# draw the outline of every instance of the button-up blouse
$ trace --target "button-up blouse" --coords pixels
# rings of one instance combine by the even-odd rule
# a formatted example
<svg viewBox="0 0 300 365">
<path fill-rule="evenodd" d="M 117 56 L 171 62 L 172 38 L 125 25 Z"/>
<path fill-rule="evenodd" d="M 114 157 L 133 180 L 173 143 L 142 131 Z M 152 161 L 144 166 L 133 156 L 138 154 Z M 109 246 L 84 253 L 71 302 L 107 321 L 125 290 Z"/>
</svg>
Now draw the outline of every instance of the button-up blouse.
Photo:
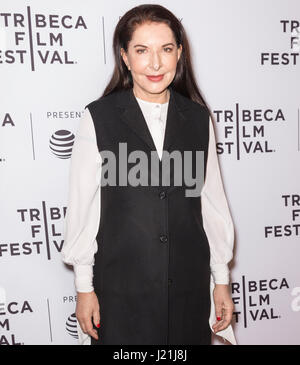
<svg viewBox="0 0 300 365">
<path fill-rule="evenodd" d="M 93 274 L 94 256 L 98 247 L 96 238 L 100 222 L 101 157 L 98 149 L 94 124 L 89 110 L 85 109 L 79 123 L 73 147 L 70 163 L 68 201 L 63 230 L 64 234 L 64 242 L 62 250 L 62 260 L 66 263 L 72 265 L 74 270 L 76 292 L 93 292 Z M 232 219 L 224 190 L 217 157 L 215 136 L 211 117 L 209 123 L 209 140 L 206 176 L 200 197 L 202 209 L 203 225 L 209 243 L 211 257 L 210 261 L 211 275 L 210 293 L 211 297 L 211 311 L 209 321 L 211 329 L 216 320 L 213 296 L 214 284 L 230 284 L 228 264 L 233 257 L 234 231 Z M 169 102 L 161 104 L 146 101 L 136 97 L 152 137 L 160 159 L 162 156 L 168 106 Z M 236 345 L 236 343 L 231 325 L 224 330 L 216 333 Z M 79 342 L 83 344 L 90 344 L 90 336 L 83 333 L 78 324 Z"/>
</svg>

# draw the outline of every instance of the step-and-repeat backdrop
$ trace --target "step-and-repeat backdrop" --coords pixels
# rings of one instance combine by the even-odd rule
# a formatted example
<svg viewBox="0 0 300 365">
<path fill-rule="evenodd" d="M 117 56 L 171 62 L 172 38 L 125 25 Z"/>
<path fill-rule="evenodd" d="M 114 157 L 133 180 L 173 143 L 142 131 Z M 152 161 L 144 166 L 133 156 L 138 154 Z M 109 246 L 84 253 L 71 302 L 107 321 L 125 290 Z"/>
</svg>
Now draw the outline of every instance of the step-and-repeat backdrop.
<svg viewBox="0 0 300 365">
<path fill-rule="evenodd" d="M 235 225 L 235 242 L 234 259 L 231 264 L 231 289 L 235 306 L 233 326 L 238 344 L 300 344 L 300 129 L 300 22 L 300 4 L 298 0 L 229 0 L 173 1 L 158 1 L 171 10 L 182 21 L 191 42 L 193 62 L 199 85 L 214 114 L 219 158 L 225 189 Z M 1 191 L 0 220 L 0 345 L 31 344 L 78 344 L 75 313 L 76 295 L 72 270 L 62 263 L 63 225 L 67 203 L 69 166 L 72 149 L 67 148 L 57 155 L 52 146 L 65 140 L 74 141 L 79 121 L 86 104 L 100 96 L 110 77 L 113 68 L 112 39 L 114 28 L 120 16 L 130 8 L 144 2 L 136 1 L 56 0 L 44 1 L 1 0 L 0 9 L 0 187 Z M 213 344 L 223 344 L 218 337 L 213 336 Z"/>
</svg>

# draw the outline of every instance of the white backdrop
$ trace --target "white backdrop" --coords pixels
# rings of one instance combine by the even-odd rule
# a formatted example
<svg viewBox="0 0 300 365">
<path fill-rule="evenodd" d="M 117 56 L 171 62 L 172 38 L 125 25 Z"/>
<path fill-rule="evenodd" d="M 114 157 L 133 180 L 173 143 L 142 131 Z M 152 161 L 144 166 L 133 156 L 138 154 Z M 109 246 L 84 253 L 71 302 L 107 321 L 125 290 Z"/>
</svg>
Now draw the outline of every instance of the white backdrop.
<svg viewBox="0 0 300 365">
<path fill-rule="evenodd" d="M 299 26 L 300 3 L 296 0 L 233 0 L 171 1 L 156 2 L 169 8 L 183 23 L 191 43 L 193 61 L 199 85 L 214 113 L 219 157 L 225 189 L 235 225 L 235 257 L 231 266 L 232 294 L 235 304 L 233 326 L 238 344 L 300 344 L 300 272 L 299 268 L 300 246 L 300 170 L 299 166 L 300 148 L 300 89 Z M 42 1 L 2 0 L 0 8 L 0 167 L 1 171 L 0 246 L 0 344 L 77 344 L 75 309 L 76 297 L 72 271 L 63 264 L 60 253 L 63 242 L 63 222 L 67 202 L 69 165 L 71 152 L 67 148 L 60 157 L 51 151 L 52 138 L 68 137 L 73 142 L 84 106 L 100 96 L 110 77 L 113 68 L 112 37 L 115 25 L 122 14 L 132 7 L 145 2 L 114 0 L 113 5 L 106 1 L 86 0 Z M 212 343 L 222 344 L 215 335 Z"/>
</svg>

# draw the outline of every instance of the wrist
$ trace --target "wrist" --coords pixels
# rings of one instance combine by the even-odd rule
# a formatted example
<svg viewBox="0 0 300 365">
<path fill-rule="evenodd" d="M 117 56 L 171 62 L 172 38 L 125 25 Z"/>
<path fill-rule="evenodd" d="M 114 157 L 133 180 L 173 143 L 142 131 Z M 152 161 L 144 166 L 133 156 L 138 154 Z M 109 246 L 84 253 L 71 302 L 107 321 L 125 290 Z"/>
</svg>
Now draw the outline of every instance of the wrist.
<svg viewBox="0 0 300 365">
<path fill-rule="evenodd" d="M 215 284 L 216 287 L 229 287 L 229 284 Z"/>
<path fill-rule="evenodd" d="M 79 296 L 83 296 L 92 294 L 96 293 L 93 291 L 95 290 L 87 292 L 77 291 L 77 295 Z"/>
</svg>

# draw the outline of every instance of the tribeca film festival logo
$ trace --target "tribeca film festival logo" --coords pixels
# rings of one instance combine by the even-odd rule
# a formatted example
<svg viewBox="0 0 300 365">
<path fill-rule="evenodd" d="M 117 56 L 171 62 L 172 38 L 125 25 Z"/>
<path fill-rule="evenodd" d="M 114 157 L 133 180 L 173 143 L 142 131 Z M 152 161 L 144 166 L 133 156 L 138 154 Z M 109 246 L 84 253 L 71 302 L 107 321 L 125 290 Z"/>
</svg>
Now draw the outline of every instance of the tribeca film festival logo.
<svg viewBox="0 0 300 365">
<path fill-rule="evenodd" d="M 16 214 L 20 224 L 26 224 L 32 238 L 33 239 L 19 242 L 0 243 L 0 259 L 9 256 L 14 257 L 32 255 L 46 255 L 48 260 L 52 260 L 52 249 L 55 252 L 61 252 L 64 242 L 63 233 L 58 230 L 57 226 L 61 226 L 66 214 L 67 207 L 48 207 L 45 201 L 42 201 L 42 207 L 28 208 L 21 208 L 16 210 Z"/>
<path fill-rule="evenodd" d="M 242 282 L 234 282 L 231 284 L 232 298 L 235 308 L 233 315 L 233 317 L 237 323 L 242 324 L 246 329 L 250 323 L 266 320 L 277 320 L 281 318 L 281 313 L 279 313 L 279 309 L 272 297 L 278 292 L 283 293 L 288 293 L 288 295 L 282 293 L 282 298 L 287 298 L 290 302 L 290 307 L 293 312 L 300 312 L 300 287 L 295 287 L 291 289 L 289 284 L 286 278 L 278 278 L 255 280 L 246 280 L 245 276 L 242 276 Z"/>
<path fill-rule="evenodd" d="M 23 64 L 27 61 L 31 66 L 31 70 L 35 71 L 37 64 L 74 64 L 77 62 L 72 59 L 71 52 L 66 48 L 65 35 L 69 32 L 80 30 L 86 30 L 87 26 L 82 16 L 63 15 L 34 13 L 31 7 L 27 6 L 25 11 L 18 11 L 18 13 L 0 13 L 1 44 L 0 47 L 0 63 L 13 64 Z M 8 44 L 9 40 L 13 44 Z"/>
<path fill-rule="evenodd" d="M 20 341 L 17 337 L 15 333 L 12 333 L 13 329 L 11 327 L 10 317 L 18 316 L 26 314 L 33 313 L 33 310 L 29 302 L 26 300 L 20 302 L 12 301 L 7 302 L 6 293 L 4 288 L 0 287 L 0 345 L 24 345 L 24 343 Z"/>
<path fill-rule="evenodd" d="M 286 194 L 281 196 L 282 206 L 290 211 L 290 218 L 292 222 L 288 224 L 282 225 L 276 225 L 274 226 L 270 225 L 264 227 L 264 238 L 275 238 L 295 236 L 300 236 L 300 194 Z"/>
<path fill-rule="evenodd" d="M 261 65 L 297 65 L 299 59 L 300 41 L 300 24 L 298 20 L 280 20 L 280 29 L 284 35 L 288 35 L 287 42 L 288 52 L 261 52 Z"/>
<path fill-rule="evenodd" d="M 283 111 L 280 109 L 275 110 L 271 109 L 256 109 L 252 110 L 248 109 L 241 109 L 240 105 L 236 102 L 235 110 L 214 110 L 214 114 L 216 115 L 216 123 L 222 126 L 222 130 L 220 136 L 222 140 L 216 144 L 218 154 L 223 154 L 234 155 L 238 161 L 242 156 L 257 155 L 276 152 L 276 150 L 267 136 L 266 129 L 275 126 L 281 126 L 285 121 L 285 117 Z"/>
</svg>

